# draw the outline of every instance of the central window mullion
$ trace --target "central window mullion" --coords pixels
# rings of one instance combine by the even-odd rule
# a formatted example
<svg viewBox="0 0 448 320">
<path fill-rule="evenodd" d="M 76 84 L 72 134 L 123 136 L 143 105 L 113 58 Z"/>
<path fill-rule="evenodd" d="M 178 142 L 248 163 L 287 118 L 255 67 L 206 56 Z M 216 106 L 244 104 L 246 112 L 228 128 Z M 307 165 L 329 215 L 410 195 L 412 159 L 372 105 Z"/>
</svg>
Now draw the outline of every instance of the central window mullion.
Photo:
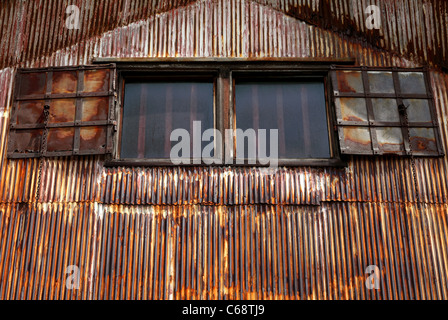
<svg viewBox="0 0 448 320">
<path fill-rule="evenodd" d="M 221 156 L 221 159 L 224 164 L 225 159 L 232 159 L 233 154 L 232 150 L 229 150 L 226 146 L 230 145 L 228 140 L 232 138 L 225 134 L 226 129 L 232 129 L 233 114 L 231 106 L 232 106 L 232 85 L 231 73 L 228 68 L 223 67 L 219 69 L 216 90 L 217 88 L 216 102 L 216 106 L 215 110 L 216 114 L 216 121 L 215 128 L 221 132 L 221 142 L 223 154 L 221 155 L 214 155 L 217 157 Z"/>
</svg>

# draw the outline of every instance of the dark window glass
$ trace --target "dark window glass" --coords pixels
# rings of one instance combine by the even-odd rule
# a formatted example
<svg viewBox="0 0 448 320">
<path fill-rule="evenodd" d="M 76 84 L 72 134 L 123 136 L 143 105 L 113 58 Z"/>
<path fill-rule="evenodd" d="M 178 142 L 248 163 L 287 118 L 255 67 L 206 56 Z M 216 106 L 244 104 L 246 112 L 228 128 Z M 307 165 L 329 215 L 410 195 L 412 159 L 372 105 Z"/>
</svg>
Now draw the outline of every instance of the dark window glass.
<svg viewBox="0 0 448 320">
<path fill-rule="evenodd" d="M 201 133 L 207 129 L 214 128 L 213 113 L 213 82 L 171 82 L 153 82 L 125 83 L 125 89 L 123 119 L 123 130 L 121 144 L 121 158 L 170 158 L 171 147 L 179 142 L 170 140 L 171 131 L 179 128 L 186 129 L 190 134 L 190 144 L 192 144 L 193 121 L 201 121 Z M 211 142 L 202 142 L 203 147 Z M 191 156 L 194 149 L 190 148 Z"/>
<path fill-rule="evenodd" d="M 324 84 L 320 81 L 310 82 L 253 81 L 237 81 L 235 87 L 236 127 L 243 130 L 254 129 L 256 133 L 258 129 L 266 129 L 267 155 L 271 151 L 269 129 L 278 129 L 278 157 L 282 159 L 331 158 L 329 143 Z M 245 158 L 248 154 L 247 146 L 249 141 L 245 142 Z"/>
</svg>

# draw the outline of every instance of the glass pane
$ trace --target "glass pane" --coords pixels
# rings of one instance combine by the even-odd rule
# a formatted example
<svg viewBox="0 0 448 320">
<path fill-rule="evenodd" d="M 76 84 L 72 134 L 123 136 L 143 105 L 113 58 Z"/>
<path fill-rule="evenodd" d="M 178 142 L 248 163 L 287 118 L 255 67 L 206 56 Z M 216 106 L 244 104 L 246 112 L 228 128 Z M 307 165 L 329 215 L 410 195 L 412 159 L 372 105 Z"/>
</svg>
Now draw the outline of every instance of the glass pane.
<svg viewBox="0 0 448 320">
<path fill-rule="evenodd" d="M 426 91 L 427 92 L 425 83 L 424 74 L 420 72 L 399 72 L 398 74 L 400 82 L 401 90 L 402 93 L 407 94 L 426 94 Z"/>
<path fill-rule="evenodd" d="M 359 71 L 338 71 L 336 72 L 337 82 L 337 90 L 341 92 L 345 92 L 362 93 L 364 92 L 362 76 L 362 73 Z"/>
<path fill-rule="evenodd" d="M 37 94 L 44 94 L 46 89 L 46 73 L 41 72 L 31 73 L 25 73 L 21 74 L 20 85 L 20 96 L 30 95 Z"/>
<path fill-rule="evenodd" d="M 82 115 L 81 117 L 82 121 L 90 121 L 103 120 L 107 120 L 109 103 L 109 97 L 95 97 L 93 98 L 86 98 L 82 99 Z"/>
<path fill-rule="evenodd" d="M 424 99 L 407 99 L 403 100 L 403 102 L 406 107 L 407 105 L 407 111 L 409 122 L 431 122 L 431 116 L 429 108 L 428 100 Z"/>
<path fill-rule="evenodd" d="M 97 70 L 86 70 L 84 73 L 84 87 L 83 92 L 104 92 L 109 90 L 109 79 L 110 69 L 99 69 Z"/>
<path fill-rule="evenodd" d="M 413 151 L 430 152 L 437 152 L 436 143 L 434 129 L 432 128 L 410 128 L 410 132 L 411 146 Z"/>
<path fill-rule="evenodd" d="M 336 100 L 336 106 L 340 109 L 343 122 L 344 121 L 367 121 L 368 119 L 367 113 L 366 102 L 364 98 L 341 98 Z"/>
<path fill-rule="evenodd" d="M 392 72 L 370 71 L 369 70 L 368 75 L 370 90 L 371 93 L 395 93 L 392 75 Z"/>
<path fill-rule="evenodd" d="M 258 129 L 266 129 L 266 152 L 268 156 L 271 150 L 269 129 L 278 129 L 278 156 L 285 159 L 312 158 L 330 158 L 330 153 L 324 87 L 323 82 L 267 82 L 238 82 L 235 87 L 236 128 L 244 130 L 254 129 L 256 133 Z M 248 154 L 247 139 L 244 147 L 246 159 Z"/>
<path fill-rule="evenodd" d="M 52 93 L 58 94 L 69 93 L 75 93 L 77 89 L 77 72 L 75 71 L 60 71 L 56 72 L 53 72 L 52 87 Z"/>
<path fill-rule="evenodd" d="M 359 153 L 372 153 L 371 138 L 369 128 L 365 127 L 343 127 L 343 137 L 342 146 L 346 149 L 345 152 L 354 154 Z"/>
<path fill-rule="evenodd" d="M 171 148 L 181 141 L 170 141 L 171 132 L 176 129 L 185 129 L 189 134 L 191 147 L 193 143 L 193 121 L 201 121 L 201 127 L 200 134 L 206 130 L 214 128 L 213 113 L 214 100 L 213 91 L 213 82 L 160 82 L 126 83 L 125 88 L 123 119 L 123 130 L 121 144 L 121 158 L 170 158 Z M 202 142 L 202 151 L 211 141 Z M 190 146 L 190 155 L 193 156 L 193 150 Z"/>
<path fill-rule="evenodd" d="M 384 99 L 372 99 L 372 106 L 375 119 L 377 121 L 400 122 L 399 114 L 396 99 Z"/>
<path fill-rule="evenodd" d="M 79 149 L 82 151 L 89 150 L 93 151 L 94 150 L 99 150 L 103 151 L 106 147 L 106 127 L 97 127 L 89 126 L 80 128 L 80 145 Z"/>
<path fill-rule="evenodd" d="M 403 140 L 402 129 L 399 127 L 383 127 L 381 128 L 377 128 L 377 138 L 379 146 L 386 152 L 389 151 L 404 151 Z"/>
<path fill-rule="evenodd" d="M 48 132 L 47 151 L 51 152 L 64 151 L 73 151 L 74 133 L 74 128 L 50 128 Z"/>
</svg>

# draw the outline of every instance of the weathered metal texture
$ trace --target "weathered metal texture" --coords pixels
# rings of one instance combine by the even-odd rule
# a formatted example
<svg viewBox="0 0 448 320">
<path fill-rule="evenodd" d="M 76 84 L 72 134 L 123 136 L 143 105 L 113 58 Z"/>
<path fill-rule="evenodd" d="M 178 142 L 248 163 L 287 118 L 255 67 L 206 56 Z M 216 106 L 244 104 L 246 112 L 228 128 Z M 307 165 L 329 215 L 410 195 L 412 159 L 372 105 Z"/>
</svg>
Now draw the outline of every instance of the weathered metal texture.
<svg viewBox="0 0 448 320">
<path fill-rule="evenodd" d="M 114 24 L 113 16 L 121 5 L 127 8 L 131 1 L 115 2 L 117 7 L 109 7 L 102 0 L 96 12 L 108 12 L 88 27 L 99 32 L 78 32 L 57 28 L 58 20 L 47 18 L 54 12 L 60 12 L 62 5 L 51 5 L 42 0 L 39 7 L 35 2 L 6 3 L 0 12 L 2 33 L 0 61 L 4 69 L 0 70 L 0 298 L 135 298 L 284 298 L 447 299 L 448 252 L 447 247 L 448 162 L 446 157 L 416 159 L 417 174 L 422 210 L 417 208 L 409 158 L 387 156 L 375 157 L 351 156 L 345 168 L 283 168 L 273 177 L 261 173 L 261 169 L 230 167 L 185 168 L 104 167 L 104 156 L 57 157 L 44 159 L 41 198 L 37 214 L 32 213 L 38 164 L 36 159 L 6 159 L 6 151 L 15 67 L 39 67 L 87 64 L 95 57 L 300 57 L 340 58 L 352 56 L 359 65 L 378 66 L 418 67 L 427 59 L 436 66 L 446 59 L 446 1 L 424 2 L 423 6 L 409 0 L 387 2 L 387 25 L 384 46 L 374 46 L 358 37 L 312 25 L 254 1 L 200 1 L 155 15 L 141 16 L 135 21 L 124 14 L 120 24 Z M 431 67 L 430 77 L 444 150 L 448 150 L 448 74 Z M 382 288 L 378 291 L 366 290 L 364 269 L 374 263 L 382 270 Z M 71 263 L 81 265 L 81 290 L 66 290 L 64 270 Z M 353 6 L 343 5 L 340 0 L 335 14 L 343 21 Z M 253 219 L 252 231 L 246 231 L 246 217 Z M 263 252 L 264 262 L 248 257 Z M 406 30 L 399 29 L 398 17 L 405 22 Z M 306 1 L 306 5 L 318 9 L 317 2 Z M 150 8 L 157 8 L 162 2 L 150 2 Z M 89 18 L 85 17 L 81 28 L 87 28 Z M 358 9 L 356 22 L 363 23 Z M 198 251 L 201 245 L 216 244 Z M 150 238 L 141 237 L 147 230 Z M 247 251 L 238 251 L 242 244 Z M 54 32 L 39 32 L 45 28 Z"/>
<path fill-rule="evenodd" d="M 8 156 L 14 158 L 46 156 L 44 157 L 71 155 L 102 154 L 112 152 L 112 125 L 114 118 L 114 74 L 115 70 L 114 65 L 98 65 L 74 68 L 30 69 L 17 71 L 14 93 L 14 103 L 11 114 Z M 41 150 L 41 138 L 44 127 L 44 119 L 43 114 L 44 106 L 49 106 L 49 119 L 45 127 L 45 131 L 48 127 L 48 139 L 45 151 Z"/>
<path fill-rule="evenodd" d="M 376 1 L 366 0 L 359 1 L 347 0 L 256 0 L 252 1 L 226 0 L 197 1 L 191 0 L 172 1 L 168 0 L 147 1 L 141 0 L 86 0 L 76 1 L 76 5 L 80 8 L 80 29 L 64 30 L 67 16 L 66 8 L 74 2 L 66 0 L 56 1 L 49 0 L 19 1 L 3 1 L 0 10 L 0 33 L 2 40 L 0 47 L 0 68 L 19 65 L 24 61 L 37 60 L 44 56 L 49 56 L 58 50 L 69 47 L 117 28 L 140 22 L 158 14 L 162 17 L 164 12 L 176 9 L 180 15 L 174 14 L 180 25 L 166 24 L 162 28 L 192 27 L 191 32 L 199 24 L 207 25 L 208 32 L 216 35 L 216 43 L 227 39 L 232 42 L 232 55 L 245 56 L 244 47 L 249 47 L 249 55 L 257 56 L 263 53 L 258 43 L 258 36 L 262 39 L 264 34 L 254 35 L 251 42 L 243 43 L 237 39 L 250 30 L 238 30 L 238 24 L 249 23 L 256 27 L 274 22 L 274 17 L 286 14 L 326 30 L 330 30 L 342 37 L 348 37 L 362 43 L 369 43 L 369 47 L 380 48 L 418 61 L 448 67 L 448 48 L 446 40 L 448 36 L 448 3 L 444 0 L 418 0 Z M 366 25 L 367 15 L 364 10 L 371 4 L 380 6 L 382 26 L 379 30 L 369 30 Z M 196 20 L 182 17 L 188 7 L 202 7 L 202 15 L 198 15 Z M 234 28 L 227 28 L 221 23 L 220 19 L 226 19 Z M 261 15 L 268 8 L 272 9 L 268 15 Z M 275 39 L 265 38 L 267 43 Z M 213 13 L 212 7 L 220 8 Z M 192 33 L 192 38 L 201 35 Z"/>
<path fill-rule="evenodd" d="M 37 210 L 31 205 L 24 203 L 0 204 L 0 227 L 2 238 L 0 245 L 2 259 L 0 261 L 0 299 L 87 299 L 89 285 L 83 273 L 81 273 L 79 290 L 69 290 L 66 285 L 67 274 L 65 274 L 67 266 L 74 265 L 83 271 L 88 270 L 95 260 L 94 251 L 93 236 L 96 226 L 96 221 L 92 205 L 87 203 L 82 204 L 70 203 L 38 205 Z"/>
<path fill-rule="evenodd" d="M 189 167 L 185 168 L 106 168 L 103 172 L 99 191 L 98 200 L 107 204 L 221 204 L 228 205 L 251 204 L 307 204 L 316 205 L 324 201 L 410 202 L 415 202 L 416 196 L 414 191 L 410 163 L 408 159 L 385 157 L 374 159 L 363 157 L 358 157 L 346 168 L 281 168 L 273 174 L 269 174 L 266 170 L 250 168 Z M 428 161 L 418 159 L 419 198 L 428 203 L 447 203 L 447 176 L 443 173 L 444 167 L 440 160 L 432 159 Z"/>
<path fill-rule="evenodd" d="M 5 258 L 0 264 L 0 299 L 267 299 L 448 299 L 448 263 L 447 259 L 448 205 L 425 205 L 425 210 L 421 214 L 413 204 L 355 202 L 357 203 L 326 203 L 321 206 L 273 206 L 265 205 L 233 206 L 96 206 L 85 204 L 65 204 L 39 205 L 36 213 L 26 204 L 8 204 L 0 206 L 0 228 L 3 236 L 0 251 Z M 366 289 L 365 267 L 370 265 L 380 266 L 381 286 L 379 290 Z M 67 290 L 65 268 L 69 265 L 78 265 L 81 271 L 79 289 Z"/>
<path fill-rule="evenodd" d="M 441 146 L 437 121 L 431 87 L 426 73 L 421 69 L 414 69 L 354 67 L 332 71 L 332 86 L 335 104 L 341 152 L 349 154 L 390 154 L 428 156 L 444 155 Z M 406 105 L 405 109 L 399 111 L 399 105 Z M 402 127 L 409 125 L 409 130 Z"/>
</svg>

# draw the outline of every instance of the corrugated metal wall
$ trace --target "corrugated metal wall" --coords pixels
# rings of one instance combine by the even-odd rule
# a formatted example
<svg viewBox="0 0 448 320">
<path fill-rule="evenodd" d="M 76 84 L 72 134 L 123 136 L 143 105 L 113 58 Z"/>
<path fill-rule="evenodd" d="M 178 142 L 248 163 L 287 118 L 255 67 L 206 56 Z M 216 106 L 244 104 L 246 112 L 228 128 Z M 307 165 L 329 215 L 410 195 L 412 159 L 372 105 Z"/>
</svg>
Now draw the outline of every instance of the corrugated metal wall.
<svg viewBox="0 0 448 320">
<path fill-rule="evenodd" d="M 1 48 L 0 97 L 0 299 L 34 298 L 82 299 L 133 298 L 138 299 L 183 298 L 345 299 L 446 299 L 448 295 L 447 207 L 448 182 L 446 157 L 416 159 L 421 208 L 417 205 L 409 159 L 390 157 L 351 157 L 346 168 L 282 168 L 273 175 L 263 169 L 226 167 L 188 167 L 182 168 L 104 167 L 102 156 L 65 157 L 44 159 L 41 196 L 36 213 L 33 207 L 38 164 L 36 159 L 7 160 L 6 151 L 12 85 L 16 67 L 37 67 L 88 64 L 93 57 L 222 57 L 354 57 L 360 65 L 412 67 L 426 61 L 434 66 L 430 73 L 445 152 L 448 148 L 448 75 L 436 68 L 446 64 L 447 23 L 447 7 L 444 1 L 424 1 L 419 7 L 411 0 L 385 2 L 384 37 L 378 45 L 371 36 L 341 31 L 344 25 L 353 27 L 353 19 L 362 25 L 360 1 L 334 1 L 329 7 L 342 25 L 333 29 L 318 22 L 311 13 L 319 9 L 323 1 L 210 1 L 190 3 L 150 2 L 127 1 L 84 3 L 92 13 L 109 12 L 95 19 L 82 18 L 82 33 L 57 27 L 65 5 L 49 6 L 48 1 L 5 3 L 0 11 Z M 66 290 L 64 272 L 67 265 L 78 265 L 81 271 L 80 290 Z M 381 290 L 367 290 L 365 268 L 373 263 L 381 269 Z M 405 20 L 407 33 L 397 27 Z"/>
<path fill-rule="evenodd" d="M 181 30 L 187 31 L 184 37 L 201 37 L 199 33 L 188 33 L 194 30 L 204 32 L 196 47 L 182 48 L 196 51 L 190 55 L 200 56 L 212 54 L 211 50 L 207 52 L 200 52 L 201 45 L 205 50 L 207 46 L 207 36 L 214 35 L 213 55 L 251 56 L 270 55 L 268 48 L 274 51 L 281 48 L 277 45 L 271 46 L 267 44 L 278 37 L 263 39 L 267 33 L 254 32 L 254 28 L 275 22 L 285 14 L 326 30 L 330 30 L 343 37 L 349 37 L 360 42 L 367 42 L 374 47 L 384 49 L 397 55 L 448 68 L 448 14 L 448 3 L 444 0 L 256 0 L 249 1 L 223 0 L 196 1 L 192 0 L 69 0 L 42 0 L 21 1 L 8 0 L 2 2 L 0 9 L 0 32 L 2 39 L 0 46 L 0 69 L 39 59 L 43 56 L 48 56 L 56 51 L 99 36 L 108 31 L 138 23 L 158 14 L 162 21 L 159 29 L 147 30 L 157 39 L 154 43 L 161 51 L 150 56 L 165 55 L 162 41 L 169 39 L 160 32 L 165 28 L 172 31 Z M 380 7 L 382 15 L 382 28 L 375 31 L 368 30 L 365 23 L 366 19 L 365 9 L 370 5 L 376 5 Z M 65 30 L 66 6 L 73 4 L 80 6 L 80 30 Z M 190 43 L 184 38 L 178 38 L 178 45 Z M 134 37 L 134 45 L 139 47 L 140 37 Z M 226 51 L 216 51 L 221 44 L 225 46 Z M 240 38 L 250 37 L 250 41 L 242 42 Z M 178 9 L 167 16 L 162 13 Z M 177 46 L 176 53 L 182 56 L 182 52 Z"/>
</svg>

